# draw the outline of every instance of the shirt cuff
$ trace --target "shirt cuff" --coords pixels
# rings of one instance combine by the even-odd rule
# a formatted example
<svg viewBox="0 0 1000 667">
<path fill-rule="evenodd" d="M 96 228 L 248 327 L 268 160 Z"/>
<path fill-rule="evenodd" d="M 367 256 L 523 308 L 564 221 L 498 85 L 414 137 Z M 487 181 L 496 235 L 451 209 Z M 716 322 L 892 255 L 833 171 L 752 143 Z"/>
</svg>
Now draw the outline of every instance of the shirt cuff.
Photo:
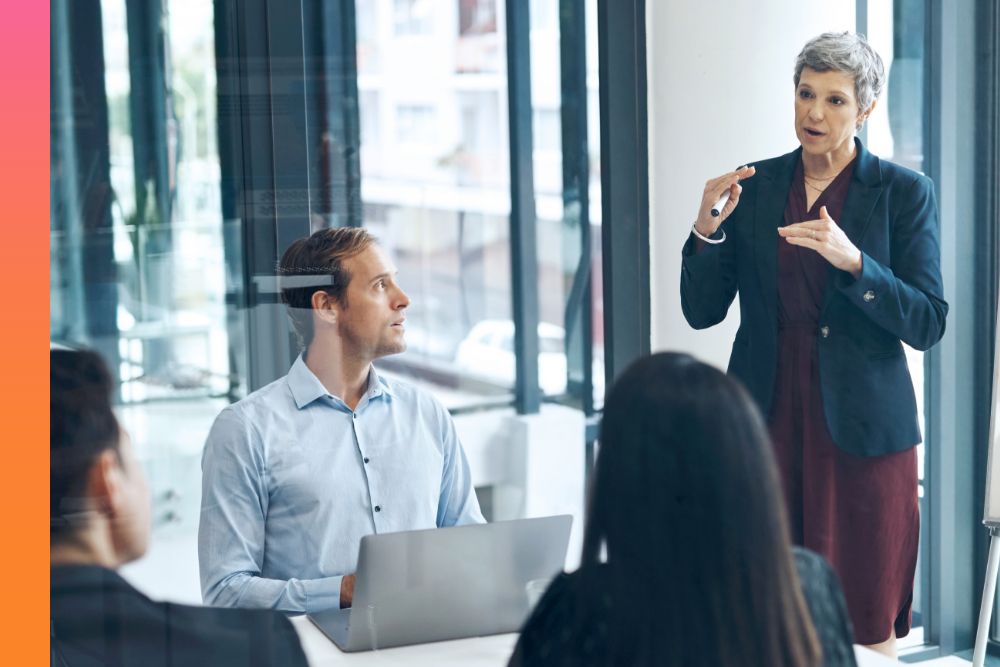
<svg viewBox="0 0 1000 667">
<path fill-rule="evenodd" d="M 320 579 L 302 580 L 305 598 L 303 607 L 307 613 L 311 613 L 340 608 L 340 595 L 343 576 L 333 576 Z"/>
</svg>

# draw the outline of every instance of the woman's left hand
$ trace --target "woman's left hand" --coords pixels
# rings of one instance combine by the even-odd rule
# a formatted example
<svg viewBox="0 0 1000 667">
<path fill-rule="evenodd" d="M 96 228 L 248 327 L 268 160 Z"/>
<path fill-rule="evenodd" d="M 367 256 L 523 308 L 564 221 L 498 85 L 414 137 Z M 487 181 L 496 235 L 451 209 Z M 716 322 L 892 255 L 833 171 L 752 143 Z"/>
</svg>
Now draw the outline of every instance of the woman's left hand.
<svg viewBox="0 0 1000 667">
<path fill-rule="evenodd" d="M 860 251 L 850 240 L 843 231 L 829 215 L 825 206 L 820 208 L 820 219 L 806 221 L 778 228 L 778 233 L 789 243 L 811 249 L 817 252 L 836 268 L 849 273 L 856 279 L 862 271 L 862 256 Z"/>
</svg>

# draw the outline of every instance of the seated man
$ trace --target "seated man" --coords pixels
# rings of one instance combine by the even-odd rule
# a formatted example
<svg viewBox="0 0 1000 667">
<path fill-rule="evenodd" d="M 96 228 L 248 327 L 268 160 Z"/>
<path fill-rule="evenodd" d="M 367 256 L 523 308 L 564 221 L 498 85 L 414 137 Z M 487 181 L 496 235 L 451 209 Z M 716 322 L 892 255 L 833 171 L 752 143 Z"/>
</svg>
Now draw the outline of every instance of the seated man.
<svg viewBox="0 0 1000 667">
<path fill-rule="evenodd" d="M 296 359 L 288 374 L 222 411 L 210 431 L 203 457 L 203 491 L 198 543 L 204 601 L 222 606 L 260 607 L 292 612 L 312 612 L 350 605 L 360 540 L 364 535 L 483 522 L 466 458 L 448 412 L 429 394 L 405 383 L 378 376 L 371 361 L 405 350 L 404 321 L 409 299 L 396 282 L 396 272 L 385 253 L 363 228 L 326 229 L 291 244 L 280 265 L 282 294 L 304 353 Z"/>
<path fill-rule="evenodd" d="M 140 557 L 146 551 L 150 526 L 149 492 L 141 469 L 134 457 L 129 437 L 118 425 L 110 405 L 111 379 L 103 361 L 94 352 L 55 350 L 50 352 L 50 589 L 51 662 L 52 666 L 131 665 L 146 667 L 174 665 L 307 665 L 295 631 L 290 622 L 280 614 L 258 610 L 214 609 L 153 602 L 113 571 L 122 564 Z"/>
</svg>

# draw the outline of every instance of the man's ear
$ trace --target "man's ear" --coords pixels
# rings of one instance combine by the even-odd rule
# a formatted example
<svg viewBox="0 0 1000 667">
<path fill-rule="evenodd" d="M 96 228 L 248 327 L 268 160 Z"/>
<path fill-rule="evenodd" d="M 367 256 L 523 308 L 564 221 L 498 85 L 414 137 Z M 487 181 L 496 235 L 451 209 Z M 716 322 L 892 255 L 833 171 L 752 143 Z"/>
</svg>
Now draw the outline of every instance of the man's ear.
<svg viewBox="0 0 1000 667">
<path fill-rule="evenodd" d="M 334 298 L 325 291 L 319 290 L 314 292 L 311 298 L 311 303 L 314 314 L 322 321 L 332 325 L 336 323 L 339 310 L 339 306 Z"/>
<path fill-rule="evenodd" d="M 105 449 L 98 456 L 91 467 L 88 474 L 87 493 L 94 510 L 109 517 L 115 516 L 118 512 L 121 501 L 122 479 L 123 472 L 117 453 L 111 449 Z"/>
</svg>

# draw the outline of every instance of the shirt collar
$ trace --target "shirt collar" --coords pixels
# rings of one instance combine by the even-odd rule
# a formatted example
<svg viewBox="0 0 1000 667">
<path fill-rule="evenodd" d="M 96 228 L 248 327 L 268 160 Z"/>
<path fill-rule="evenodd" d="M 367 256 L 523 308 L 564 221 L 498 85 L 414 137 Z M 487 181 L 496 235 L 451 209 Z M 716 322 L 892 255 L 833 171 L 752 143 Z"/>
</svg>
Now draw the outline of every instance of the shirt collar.
<svg viewBox="0 0 1000 667">
<path fill-rule="evenodd" d="M 384 394 L 389 397 L 393 397 L 393 391 L 389 382 L 384 378 L 378 374 L 373 364 L 370 368 L 368 387 L 365 393 L 369 399 L 378 397 Z"/>
<path fill-rule="evenodd" d="M 300 354 L 296 359 L 286 377 L 289 388 L 298 408 L 302 409 L 316 400 L 330 394 L 305 363 L 304 354 Z M 388 382 L 377 373 L 374 366 L 370 366 L 365 398 L 370 400 L 382 395 L 392 396 L 393 392 Z"/>
</svg>

